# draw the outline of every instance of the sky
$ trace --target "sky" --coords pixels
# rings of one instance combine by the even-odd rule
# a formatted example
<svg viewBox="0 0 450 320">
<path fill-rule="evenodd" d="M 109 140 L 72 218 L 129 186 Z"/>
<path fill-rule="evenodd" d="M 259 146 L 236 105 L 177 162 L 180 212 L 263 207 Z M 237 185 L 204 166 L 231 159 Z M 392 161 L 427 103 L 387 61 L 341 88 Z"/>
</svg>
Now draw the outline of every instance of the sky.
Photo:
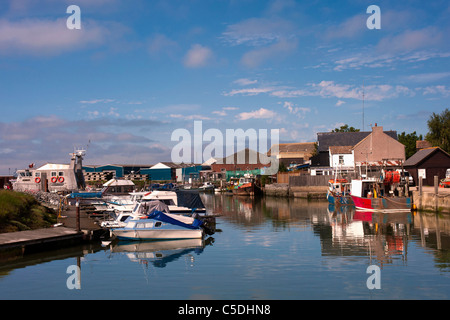
<svg viewBox="0 0 450 320">
<path fill-rule="evenodd" d="M 225 133 L 227 129 L 279 129 L 279 142 L 316 142 L 318 132 L 328 132 L 345 124 L 368 132 L 375 123 L 387 130 L 425 135 L 428 131 L 427 121 L 433 113 L 439 113 L 450 106 L 450 3 L 446 1 L 367 1 L 359 0 L 337 1 L 255 0 L 39 0 L 2 0 L 0 6 L 0 173 L 6 175 L 30 164 L 67 163 L 75 147 L 88 148 L 84 164 L 155 164 L 161 161 L 171 161 L 171 152 L 179 140 L 172 141 L 172 133 L 179 128 L 194 133 L 194 121 L 201 121 L 203 132 L 210 128 Z M 380 7 L 380 29 L 369 29 L 367 25 L 375 16 L 366 10 L 371 4 Z M 73 23 L 73 11 L 66 12 L 70 4 L 80 7 L 80 29 L 67 28 L 68 20 Z"/>
</svg>

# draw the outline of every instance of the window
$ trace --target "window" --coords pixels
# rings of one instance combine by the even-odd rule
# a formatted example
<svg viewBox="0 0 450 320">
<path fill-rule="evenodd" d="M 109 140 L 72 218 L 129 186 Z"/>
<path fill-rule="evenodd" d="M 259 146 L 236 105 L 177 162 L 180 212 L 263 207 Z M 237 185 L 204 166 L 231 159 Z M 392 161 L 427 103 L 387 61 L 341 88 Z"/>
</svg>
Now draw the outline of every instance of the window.
<svg viewBox="0 0 450 320">
<path fill-rule="evenodd" d="M 155 227 L 161 227 L 162 223 L 162 222 L 159 221 L 155 223 Z"/>
<path fill-rule="evenodd" d="M 343 155 L 339 155 L 339 164 L 342 165 L 344 164 L 344 156 Z"/>
<path fill-rule="evenodd" d="M 153 223 L 152 222 L 148 222 L 146 223 L 145 224 L 145 228 L 152 228 L 153 227 Z"/>
<path fill-rule="evenodd" d="M 35 172 L 35 177 L 40 177 L 40 172 Z"/>
<path fill-rule="evenodd" d="M 51 173 L 51 177 L 56 177 L 57 176 L 57 172 L 53 171 Z"/>
<path fill-rule="evenodd" d="M 64 176 L 64 172 L 59 172 L 58 175 L 60 177 Z"/>
<path fill-rule="evenodd" d="M 138 223 L 136 226 L 136 228 L 145 228 L 145 223 Z"/>
</svg>

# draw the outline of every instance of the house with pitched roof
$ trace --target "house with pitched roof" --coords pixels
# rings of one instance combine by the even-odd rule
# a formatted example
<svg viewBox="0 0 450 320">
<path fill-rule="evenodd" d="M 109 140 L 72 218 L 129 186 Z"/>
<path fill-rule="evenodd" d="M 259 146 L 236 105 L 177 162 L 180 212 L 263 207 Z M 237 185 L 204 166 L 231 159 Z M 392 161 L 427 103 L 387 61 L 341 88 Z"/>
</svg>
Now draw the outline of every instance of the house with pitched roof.
<svg viewBox="0 0 450 320">
<path fill-rule="evenodd" d="M 400 165 L 405 159 L 404 145 L 397 141 L 397 131 L 383 131 L 383 127 L 379 127 L 376 123 L 371 132 L 332 132 L 318 133 L 318 152 L 311 160 L 311 174 L 315 175 L 353 172 L 362 167 L 379 166 L 387 163 L 392 166 Z"/>
<path fill-rule="evenodd" d="M 440 180 L 445 178 L 446 171 L 450 166 L 450 155 L 439 147 L 431 147 L 427 148 L 421 149 L 405 161 L 404 166 L 405 170 L 407 170 L 412 177 L 414 182 L 418 185 L 418 178 L 419 176 L 423 178 L 423 185 L 427 185 L 431 186 L 434 185 L 434 176 L 438 176 Z"/>
</svg>

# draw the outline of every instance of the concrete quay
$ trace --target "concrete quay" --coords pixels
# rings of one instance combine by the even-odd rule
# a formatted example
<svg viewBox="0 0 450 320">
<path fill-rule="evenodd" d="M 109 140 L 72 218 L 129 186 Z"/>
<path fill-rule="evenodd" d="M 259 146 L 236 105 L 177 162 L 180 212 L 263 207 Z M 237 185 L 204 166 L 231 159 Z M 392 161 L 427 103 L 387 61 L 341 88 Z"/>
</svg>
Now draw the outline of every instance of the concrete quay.
<svg viewBox="0 0 450 320">
<path fill-rule="evenodd" d="M 437 212 L 450 213 L 450 188 L 437 188 L 438 191 L 436 195 L 435 191 L 435 187 L 431 187 L 423 186 L 421 194 L 418 186 L 416 190 L 411 190 L 412 192 L 413 203 L 415 204 L 418 210 L 427 211 L 433 211 Z"/>
</svg>

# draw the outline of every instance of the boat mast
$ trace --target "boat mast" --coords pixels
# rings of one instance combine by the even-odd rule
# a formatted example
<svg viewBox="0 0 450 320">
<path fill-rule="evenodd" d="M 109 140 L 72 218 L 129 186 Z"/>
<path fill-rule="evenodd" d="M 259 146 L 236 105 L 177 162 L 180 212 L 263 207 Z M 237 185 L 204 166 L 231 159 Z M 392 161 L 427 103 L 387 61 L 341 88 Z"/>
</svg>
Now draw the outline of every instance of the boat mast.
<svg viewBox="0 0 450 320">
<path fill-rule="evenodd" d="M 365 131 L 364 126 L 365 125 L 364 122 L 364 100 L 365 96 L 364 91 L 364 79 L 363 81 L 363 87 L 362 96 L 363 100 L 362 109 L 362 131 Z"/>
</svg>

